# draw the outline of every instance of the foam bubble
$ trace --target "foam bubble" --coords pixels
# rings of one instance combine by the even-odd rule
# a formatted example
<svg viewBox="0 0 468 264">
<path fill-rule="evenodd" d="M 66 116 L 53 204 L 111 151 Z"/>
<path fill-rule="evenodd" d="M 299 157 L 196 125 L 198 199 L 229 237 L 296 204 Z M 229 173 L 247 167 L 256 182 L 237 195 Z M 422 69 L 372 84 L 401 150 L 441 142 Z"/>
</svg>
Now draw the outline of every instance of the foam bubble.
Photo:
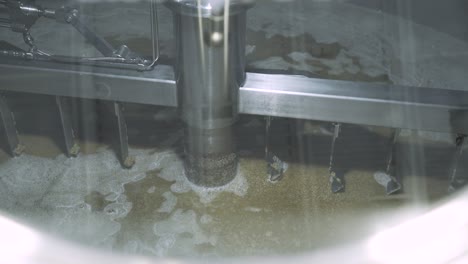
<svg viewBox="0 0 468 264">
<path fill-rule="evenodd" d="M 115 202 L 117 203 L 113 203 L 106 206 L 103 211 L 108 215 L 110 216 L 112 220 L 125 217 L 130 211 L 132 208 L 132 203 L 130 202 Z"/>
</svg>

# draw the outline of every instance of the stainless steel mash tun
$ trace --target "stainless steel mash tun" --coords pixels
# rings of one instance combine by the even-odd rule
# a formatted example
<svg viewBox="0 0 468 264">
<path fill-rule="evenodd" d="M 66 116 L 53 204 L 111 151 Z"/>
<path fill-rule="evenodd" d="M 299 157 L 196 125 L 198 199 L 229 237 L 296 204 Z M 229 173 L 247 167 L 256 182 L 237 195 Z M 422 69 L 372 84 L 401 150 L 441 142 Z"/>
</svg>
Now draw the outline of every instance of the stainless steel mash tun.
<svg viewBox="0 0 468 264">
<path fill-rule="evenodd" d="M 78 156 L 79 147 L 75 140 L 70 111 L 65 98 L 74 97 L 108 102 L 114 115 L 113 126 L 118 141 L 116 151 L 123 168 L 131 168 L 136 161 L 129 153 L 127 130 L 123 103 L 137 103 L 147 105 L 177 107 L 180 119 L 184 125 L 184 164 L 186 177 L 196 185 L 207 187 L 224 186 L 234 179 L 238 170 L 238 141 L 235 128 L 240 114 L 265 116 L 265 173 L 272 183 L 282 179 L 288 164 L 269 147 L 269 136 L 276 118 L 324 121 L 332 123 L 329 168 L 330 189 L 334 192 L 345 191 L 345 175 L 334 155 L 347 124 L 388 127 L 394 129 L 389 145 L 390 150 L 378 180 L 384 186 L 387 195 L 403 190 L 402 182 L 395 167 L 398 157 L 395 151 L 401 129 L 451 133 L 455 136 L 453 167 L 447 175 L 451 180 L 450 189 L 458 189 L 466 184 L 466 179 L 457 170 L 464 148 L 468 131 L 468 93 L 464 91 L 433 88 L 319 79 L 295 75 L 246 72 L 246 29 L 249 10 L 255 7 L 253 1 L 231 0 L 171 0 L 159 2 L 152 0 L 147 3 L 150 13 L 149 23 L 152 57 L 142 56 L 125 45 L 115 47 L 91 27 L 85 11 L 68 4 L 57 7 L 42 7 L 34 1 L 0 0 L 0 28 L 20 34 L 29 49 L 21 49 L 3 39 L 0 51 L 0 89 L 4 92 L 0 98 L 0 112 L 9 150 L 12 156 L 20 155 L 24 148 L 19 141 L 14 117 L 8 103 L 8 92 L 12 92 L 55 96 L 67 156 Z M 34 40 L 33 29 L 38 20 L 50 20 L 55 23 L 68 25 L 70 31 L 76 31 L 99 52 L 101 56 L 85 57 L 52 54 Z M 158 15 L 159 8 L 169 8 L 172 12 L 176 57 L 172 65 L 161 60 Z M 76 78 L 90 85 L 76 85 Z"/>
</svg>

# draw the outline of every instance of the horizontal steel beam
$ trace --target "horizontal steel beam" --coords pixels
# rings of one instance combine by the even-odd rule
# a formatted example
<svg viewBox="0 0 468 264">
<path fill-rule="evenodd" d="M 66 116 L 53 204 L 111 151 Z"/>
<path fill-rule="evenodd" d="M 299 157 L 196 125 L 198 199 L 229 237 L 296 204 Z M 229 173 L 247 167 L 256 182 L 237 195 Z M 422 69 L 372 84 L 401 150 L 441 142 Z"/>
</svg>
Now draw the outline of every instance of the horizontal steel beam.
<svg viewBox="0 0 468 264">
<path fill-rule="evenodd" d="M 95 67 L 32 61 L 27 61 L 17 62 L 13 60 L 7 61 L 0 61 L 0 90 L 41 94 L 117 101 L 177 107 L 176 93 L 176 89 L 172 67 L 161 65 L 156 66 L 154 70 L 141 72 L 132 70 L 101 68 Z M 1 56 L 0 60 L 5 60 Z"/>
<path fill-rule="evenodd" d="M 240 111 L 243 113 L 327 121 L 410 129 L 452 133 L 468 133 L 468 91 L 464 91 L 418 87 L 410 87 L 382 84 L 316 79 L 299 76 L 269 75 L 261 74 L 249 74 L 245 86 L 241 89 Z"/>
<path fill-rule="evenodd" d="M 240 91 L 240 112 L 246 114 L 273 116 L 390 127 L 442 132 L 468 134 L 468 92 L 453 90 L 402 86 L 317 79 L 299 76 L 247 73 L 247 81 Z M 149 72 L 141 72 L 117 69 L 111 69 L 41 62 L 28 62 L 0 61 L 0 90 L 118 101 L 177 107 L 177 95 L 173 72 L 171 66 L 157 65 L 154 70 Z"/>
</svg>

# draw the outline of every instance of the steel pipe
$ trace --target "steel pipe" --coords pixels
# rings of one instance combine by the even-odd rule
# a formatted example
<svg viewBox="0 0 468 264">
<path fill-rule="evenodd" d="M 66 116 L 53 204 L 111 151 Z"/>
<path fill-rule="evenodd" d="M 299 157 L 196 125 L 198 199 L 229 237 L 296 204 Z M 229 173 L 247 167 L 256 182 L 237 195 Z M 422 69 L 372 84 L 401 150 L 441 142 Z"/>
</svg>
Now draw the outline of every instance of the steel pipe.
<svg viewBox="0 0 468 264">
<path fill-rule="evenodd" d="M 178 104 L 181 116 L 186 126 L 185 131 L 185 170 L 188 179 L 196 185 L 211 187 L 221 186 L 230 182 L 237 173 L 237 158 L 233 126 L 237 119 L 238 109 L 239 87 L 245 82 L 245 60 L 246 6 L 239 5 L 236 1 L 231 1 L 228 5 L 224 5 L 224 1 L 214 0 L 199 1 L 193 0 L 175 0 L 167 2 L 167 6 L 173 11 L 177 52 L 175 70 L 178 93 Z"/>
</svg>

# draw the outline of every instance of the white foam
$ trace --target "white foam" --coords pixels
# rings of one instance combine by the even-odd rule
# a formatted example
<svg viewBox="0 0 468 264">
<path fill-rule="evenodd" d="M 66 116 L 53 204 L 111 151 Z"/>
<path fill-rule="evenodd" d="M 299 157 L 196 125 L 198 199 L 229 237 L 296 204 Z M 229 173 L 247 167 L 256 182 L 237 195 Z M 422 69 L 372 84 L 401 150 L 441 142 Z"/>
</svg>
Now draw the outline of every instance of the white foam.
<svg viewBox="0 0 468 264">
<path fill-rule="evenodd" d="M 126 217 L 132 208 L 132 203 L 128 201 L 123 188 L 126 183 L 141 180 L 145 175 L 146 170 L 161 169 L 161 177 L 175 182 L 170 188 L 182 192 L 193 191 L 199 195 L 202 202 L 210 202 L 220 193 L 225 191 L 244 196 L 247 191 L 247 183 L 241 172 L 229 186 L 223 188 L 209 189 L 192 186 L 184 176 L 182 162 L 174 151 L 151 154 L 147 151 L 131 149 L 131 153 L 135 156 L 137 162 L 131 170 L 123 170 L 111 149 L 101 149 L 96 154 L 81 155 L 73 159 L 68 159 L 61 155 L 55 159 L 35 157 L 26 154 L 20 157 L 6 161 L 0 168 L 0 194 L 3 209 L 8 203 L 17 211 L 21 211 L 26 218 L 49 232 L 70 239 L 101 247 L 112 248 L 114 241 L 114 236 L 121 228 L 120 224 L 114 220 Z M 198 220 L 194 211 L 174 211 L 178 199 L 170 190 L 163 194 L 165 200 L 157 212 L 172 213 L 169 218 L 154 225 L 154 231 L 158 238 L 156 245 L 152 246 L 142 242 L 133 242 L 125 246 L 126 250 L 143 252 L 163 256 L 173 248 L 183 251 L 188 250 L 187 254 L 194 253 L 194 245 L 208 243 L 212 245 L 216 244 L 216 238 L 205 234 L 197 223 L 208 224 L 213 220 L 210 215 L 204 215 Z M 93 211 L 90 205 L 85 203 L 85 197 L 92 192 L 98 192 L 105 195 L 105 200 L 112 202 L 101 211 Z M 153 192 L 157 190 L 153 185 L 149 190 Z M 182 233 L 190 233 L 192 237 L 187 237 Z M 21 203 L 21 207 L 15 206 Z"/>
<path fill-rule="evenodd" d="M 374 178 L 378 184 L 382 185 L 382 186 L 386 187 L 389 182 L 393 180 L 392 179 L 388 174 L 384 172 L 379 171 L 374 173 Z"/>
<path fill-rule="evenodd" d="M 247 193 L 248 187 L 248 183 L 242 171 L 241 167 L 238 168 L 238 173 L 234 179 L 228 184 L 222 187 L 208 188 L 195 185 L 186 178 L 183 162 L 175 153 L 166 152 L 164 159 L 162 162 L 162 169 L 158 176 L 168 181 L 175 181 L 175 183 L 171 185 L 171 191 L 175 193 L 185 193 L 191 191 L 195 192 L 200 198 L 200 202 L 207 204 L 214 200 L 220 193 L 225 192 L 233 193 L 239 196 L 243 196 Z"/>
<path fill-rule="evenodd" d="M 21 213 L 26 220 L 52 233 L 59 234 L 69 239 L 90 242 L 104 246 L 109 246 L 113 235 L 120 230 L 120 225 L 113 220 L 124 217 L 131 211 L 132 205 L 124 194 L 124 184 L 140 180 L 145 176 L 145 172 L 159 163 L 159 154 L 148 155 L 148 151 L 131 149 L 131 153 L 136 157 L 137 162 L 133 168 L 129 170 L 122 169 L 120 164 L 111 150 L 101 148 L 97 153 L 85 155 L 81 154 L 71 160 L 62 155 L 55 158 L 47 158 L 32 156 L 27 154 L 5 161 L 0 168 L 0 190 L 1 208 L 8 211 Z M 85 197 L 92 192 L 97 192 L 106 195 L 105 200 L 113 202 L 106 206 L 102 212 L 92 211 L 90 206 L 85 203 Z"/>
<path fill-rule="evenodd" d="M 294 10 L 294 13 L 284 12 L 285 5 L 272 3 L 258 3 L 256 7 L 249 11 L 248 22 L 249 28 L 258 31 L 264 31 L 268 37 L 278 34 L 285 36 L 296 36 L 307 33 L 314 37 L 317 42 L 324 43 L 338 42 L 346 49 L 349 55 L 357 57 L 365 72 L 374 75 L 373 71 L 384 72 L 388 74 L 393 81 L 399 84 L 416 85 L 427 85 L 443 88 L 464 89 L 468 77 L 463 73 L 468 65 L 467 60 L 460 59 L 468 56 L 467 44 L 446 34 L 432 30 L 432 29 L 395 16 L 343 3 L 320 3 L 316 1 L 301 2 L 301 10 Z M 273 19 L 271 14 L 283 14 Z M 277 65 L 271 65 L 274 69 Z M 269 68 L 265 62 L 265 67 Z"/>
<path fill-rule="evenodd" d="M 157 211 L 157 212 L 164 213 L 169 213 L 173 211 L 177 203 L 177 198 L 173 193 L 168 191 L 163 194 L 163 196 L 165 199 L 161 206 Z"/>
<path fill-rule="evenodd" d="M 197 186 L 189 182 L 187 183 L 191 186 L 192 190 L 200 196 L 200 201 L 205 204 L 212 202 L 219 194 L 225 192 L 232 193 L 238 196 L 245 196 L 248 190 L 248 183 L 240 167 L 239 166 L 238 173 L 236 176 L 231 182 L 224 186 L 212 188 L 208 188 Z"/>
<path fill-rule="evenodd" d="M 205 214 L 201 216 L 200 219 L 200 223 L 204 224 L 208 224 L 212 222 L 213 221 L 213 217 L 207 214 Z"/>
<path fill-rule="evenodd" d="M 112 220 L 125 217 L 131 210 L 132 208 L 132 204 L 131 202 L 127 202 L 126 199 L 122 199 L 122 201 L 115 202 L 108 205 L 103 210 L 105 214 L 109 215 Z M 123 194 L 121 197 L 125 197 Z"/>
<path fill-rule="evenodd" d="M 156 191 L 156 187 L 154 186 L 150 186 L 152 187 L 148 188 L 147 193 L 151 193 L 150 194 L 155 192 Z"/>
<path fill-rule="evenodd" d="M 282 58 L 277 56 L 273 56 L 264 60 L 252 62 L 251 65 L 256 68 L 264 69 L 277 70 L 288 70 L 291 66 L 292 64 L 287 62 Z"/>
<path fill-rule="evenodd" d="M 101 246 L 120 230 L 120 223 L 110 220 L 108 216 L 101 212 L 91 212 L 89 208 L 85 207 L 83 208 L 66 208 L 56 209 L 46 214 L 37 213 L 34 217 L 48 224 L 43 226 L 51 233 L 66 237 L 73 240 L 83 242 L 89 245 Z"/>
<path fill-rule="evenodd" d="M 52 159 L 45 159 L 23 154 L 22 156 L 11 159 L 0 166 L 0 195 L 2 199 L 14 201 L 14 204 L 25 206 L 32 206 L 37 202 L 39 202 L 48 192 L 50 188 L 66 169 L 62 162 L 57 163 Z"/>
<path fill-rule="evenodd" d="M 245 54 L 246 56 L 254 52 L 256 48 L 256 46 L 254 45 L 246 45 L 246 49 Z"/>
<path fill-rule="evenodd" d="M 153 227 L 154 234 L 158 236 L 159 238 L 156 244 L 156 251 L 158 256 L 166 256 L 171 250 L 175 250 L 176 252 L 187 251 L 195 252 L 195 246 L 201 244 L 208 243 L 215 246 L 217 241 L 214 236 L 207 236 L 197 223 L 197 218 L 196 213 L 192 210 L 183 211 L 182 209 L 178 209 L 171 215 L 169 219 L 155 223 Z M 183 235 L 185 234 L 190 234 L 190 236 Z"/>
</svg>

